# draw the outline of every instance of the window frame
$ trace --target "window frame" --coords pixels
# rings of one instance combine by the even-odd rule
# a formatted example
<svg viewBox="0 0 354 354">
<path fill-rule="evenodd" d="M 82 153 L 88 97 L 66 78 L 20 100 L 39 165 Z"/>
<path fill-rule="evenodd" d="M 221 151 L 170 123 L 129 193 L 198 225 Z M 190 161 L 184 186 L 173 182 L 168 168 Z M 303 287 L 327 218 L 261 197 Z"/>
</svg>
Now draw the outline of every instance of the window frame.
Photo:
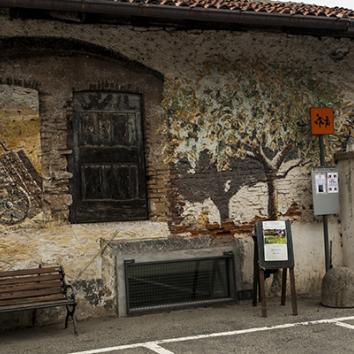
<svg viewBox="0 0 354 354">
<path fill-rule="evenodd" d="M 69 185 L 69 190 L 72 196 L 72 203 L 69 209 L 69 220 L 71 224 L 110 222 L 129 221 L 145 220 L 149 219 L 149 210 L 147 180 L 147 173 L 145 151 L 146 145 L 144 123 L 144 95 L 139 92 L 135 92 L 124 90 L 82 90 L 78 91 L 73 91 L 72 98 L 72 114 L 70 122 L 70 129 L 68 129 L 68 145 L 71 150 L 71 154 L 68 163 L 68 168 L 72 175 Z M 86 94 L 84 93 L 120 94 L 135 95 L 139 97 L 139 110 L 140 118 L 136 118 L 137 142 L 137 156 L 136 165 L 138 169 L 137 174 L 137 182 L 141 185 L 143 196 L 141 202 L 137 201 L 133 202 L 112 201 L 111 203 L 107 201 L 102 201 L 98 203 L 105 203 L 107 207 L 106 216 L 102 215 L 102 210 L 96 207 L 95 210 L 90 210 L 91 215 L 95 212 L 96 217 L 85 217 L 78 212 L 79 205 L 83 203 L 82 196 L 82 184 L 81 167 L 78 155 L 79 147 L 79 117 L 76 116 L 75 105 L 75 96 L 79 94 Z M 136 214 L 130 210 L 138 209 L 142 212 Z M 121 203 L 121 210 L 117 205 Z M 104 161 L 99 162 L 104 164 Z"/>
</svg>

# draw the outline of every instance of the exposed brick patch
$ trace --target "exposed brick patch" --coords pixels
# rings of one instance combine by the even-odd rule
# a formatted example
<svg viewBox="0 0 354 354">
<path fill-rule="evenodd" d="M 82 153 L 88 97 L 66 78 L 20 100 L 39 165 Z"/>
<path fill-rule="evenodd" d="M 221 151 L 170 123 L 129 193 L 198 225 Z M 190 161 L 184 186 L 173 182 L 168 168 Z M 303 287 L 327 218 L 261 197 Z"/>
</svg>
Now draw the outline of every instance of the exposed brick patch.
<svg viewBox="0 0 354 354">
<path fill-rule="evenodd" d="M 248 222 L 237 224 L 230 220 L 225 221 L 220 224 L 216 223 L 207 223 L 204 228 L 197 228 L 191 225 L 172 225 L 171 230 L 173 235 L 184 234 L 188 233 L 193 236 L 202 235 L 208 235 L 214 237 L 226 237 L 235 235 L 240 234 L 247 234 L 251 235 L 254 231 L 255 224 L 259 221 L 264 221 L 269 220 L 269 218 L 263 217 L 256 217 Z M 281 216 L 284 217 L 288 217 L 295 218 L 301 216 L 301 212 L 298 208 L 298 204 L 294 203 L 292 205 L 286 213 Z"/>
<path fill-rule="evenodd" d="M 235 234 L 247 233 L 251 233 L 253 231 L 255 223 L 260 220 L 264 219 L 256 218 L 250 222 L 238 225 L 233 222 L 234 221 L 229 220 L 221 223 L 222 224 L 214 223 L 206 224 L 204 228 L 196 228 L 195 226 L 179 225 L 175 225 L 171 228 L 172 234 L 183 234 L 188 233 L 193 236 L 200 235 L 207 235 L 215 237 L 219 237 L 232 236 Z"/>
<path fill-rule="evenodd" d="M 302 216 L 302 212 L 299 207 L 299 205 L 295 202 L 293 202 L 290 206 L 286 213 L 282 214 L 283 217 L 290 217 L 294 219 L 298 218 Z"/>
</svg>

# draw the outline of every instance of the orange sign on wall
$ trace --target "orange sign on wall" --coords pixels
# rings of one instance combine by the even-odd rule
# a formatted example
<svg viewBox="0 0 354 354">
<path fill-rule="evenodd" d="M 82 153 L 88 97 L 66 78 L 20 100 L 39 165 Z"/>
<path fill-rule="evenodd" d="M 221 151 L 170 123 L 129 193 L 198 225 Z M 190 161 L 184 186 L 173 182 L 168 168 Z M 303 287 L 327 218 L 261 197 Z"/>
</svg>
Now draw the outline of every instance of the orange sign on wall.
<svg viewBox="0 0 354 354">
<path fill-rule="evenodd" d="M 334 132 L 334 113 L 332 109 L 330 108 L 312 108 L 310 109 L 311 121 L 311 130 L 313 135 L 322 135 L 333 134 Z"/>
</svg>

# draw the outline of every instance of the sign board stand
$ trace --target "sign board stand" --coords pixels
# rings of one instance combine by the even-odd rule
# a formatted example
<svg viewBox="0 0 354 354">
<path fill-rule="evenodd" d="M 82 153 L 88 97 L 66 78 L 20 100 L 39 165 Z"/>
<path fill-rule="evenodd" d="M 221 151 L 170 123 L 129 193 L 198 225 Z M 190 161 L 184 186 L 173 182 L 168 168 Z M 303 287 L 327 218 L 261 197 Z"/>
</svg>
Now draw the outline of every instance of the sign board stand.
<svg viewBox="0 0 354 354">
<path fill-rule="evenodd" d="M 295 283 L 294 266 L 294 261 L 290 223 L 289 221 L 266 221 L 256 223 L 256 235 L 253 237 L 254 241 L 254 263 L 253 286 L 253 306 L 257 306 L 257 297 L 261 304 L 261 311 L 262 317 L 267 317 L 267 309 L 265 291 L 265 279 L 273 273 L 277 272 L 282 269 L 281 305 L 285 306 L 286 299 L 287 272 L 289 268 L 292 311 L 294 315 L 298 315 Z"/>
</svg>

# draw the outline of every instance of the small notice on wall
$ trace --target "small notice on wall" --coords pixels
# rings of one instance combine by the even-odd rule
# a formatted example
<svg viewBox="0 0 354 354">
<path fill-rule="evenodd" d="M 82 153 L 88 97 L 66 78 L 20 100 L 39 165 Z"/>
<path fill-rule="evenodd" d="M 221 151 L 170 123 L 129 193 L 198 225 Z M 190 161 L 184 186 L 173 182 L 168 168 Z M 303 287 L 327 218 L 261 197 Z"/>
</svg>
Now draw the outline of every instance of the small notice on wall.
<svg viewBox="0 0 354 354">
<path fill-rule="evenodd" d="M 286 225 L 285 221 L 264 221 L 263 224 L 264 251 L 264 261 L 288 261 L 288 255 L 287 234 Z"/>
<path fill-rule="evenodd" d="M 327 185 L 328 193 L 338 193 L 338 173 L 336 172 L 329 172 L 327 175 Z"/>
<path fill-rule="evenodd" d="M 316 193 L 325 193 L 327 192 L 326 187 L 327 183 L 326 182 L 326 173 L 318 173 L 315 175 Z"/>
</svg>

